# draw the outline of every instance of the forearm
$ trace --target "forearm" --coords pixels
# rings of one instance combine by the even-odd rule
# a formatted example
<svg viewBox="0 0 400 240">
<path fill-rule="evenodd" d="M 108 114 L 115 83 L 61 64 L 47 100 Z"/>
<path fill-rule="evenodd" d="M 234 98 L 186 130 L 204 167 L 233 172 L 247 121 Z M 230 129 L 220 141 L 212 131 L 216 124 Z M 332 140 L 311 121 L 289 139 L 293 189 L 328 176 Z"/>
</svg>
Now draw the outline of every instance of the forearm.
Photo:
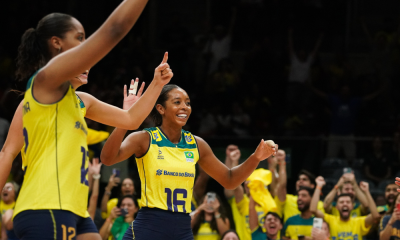
<svg viewBox="0 0 400 240">
<path fill-rule="evenodd" d="M 391 224 L 388 223 L 390 222 L 388 222 L 384 230 L 380 232 L 380 238 L 378 239 L 383 240 L 389 240 L 392 234 L 392 232 L 393 228 Z"/>
<path fill-rule="evenodd" d="M 101 235 L 102 240 L 107 240 L 109 236 L 110 232 L 110 229 L 112 225 L 112 220 L 111 218 L 107 218 L 102 226 L 99 231 L 100 237 Z"/>
<path fill-rule="evenodd" d="M 361 190 L 357 184 L 353 184 L 355 190 L 356 196 L 358 200 L 362 205 L 363 206 L 367 208 L 369 204 L 369 202 L 366 196 L 362 190 Z"/>
<path fill-rule="evenodd" d="M 228 177 L 229 180 L 227 186 L 224 187 L 230 189 L 234 189 L 237 187 L 247 179 L 254 170 L 255 170 L 259 163 L 259 159 L 258 159 L 252 154 L 247 160 L 238 166 L 233 168 L 229 170 Z"/>
<path fill-rule="evenodd" d="M 193 189 L 194 196 L 196 201 L 199 202 L 202 197 L 205 193 L 209 177 L 204 171 L 200 171 L 200 173 L 198 177 L 195 182 Z"/>
<path fill-rule="evenodd" d="M 106 187 L 105 190 L 102 200 L 101 205 L 101 210 L 103 213 L 107 213 L 108 212 L 107 205 L 108 202 L 110 197 L 111 191 L 111 190 L 107 188 L 109 187 Z"/>
<path fill-rule="evenodd" d="M 115 128 L 112 133 L 107 140 L 104 145 L 101 152 L 101 159 L 102 163 L 108 166 L 109 166 L 118 162 L 118 158 L 117 157 L 120 150 L 121 144 L 124 138 L 127 131 L 127 130 L 122 129 L 118 128 Z"/>
<path fill-rule="evenodd" d="M 191 214 L 191 227 L 193 230 L 193 228 L 198 221 L 200 221 L 200 214 L 202 211 L 200 207 L 198 208 L 193 212 Z"/>
<path fill-rule="evenodd" d="M 286 201 L 287 188 L 287 178 L 286 167 L 286 163 L 284 162 L 280 162 L 279 165 L 279 175 L 278 182 L 277 195 L 280 201 L 282 202 Z"/>
<path fill-rule="evenodd" d="M 88 210 L 89 214 L 92 219 L 94 219 L 96 211 L 97 205 L 98 196 L 99 192 L 99 179 L 93 179 L 93 190 L 90 198 Z"/>
<path fill-rule="evenodd" d="M 375 220 L 379 218 L 380 218 L 380 216 L 377 210 L 377 208 L 374 200 L 369 191 L 368 190 L 365 194 L 367 198 L 368 202 L 368 206 L 371 214 L 373 218 L 373 220 Z"/>
<path fill-rule="evenodd" d="M 249 205 L 249 222 L 250 230 L 253 231 L 257 229 L 258 227 L 258 216 L 254 206 Z"/>
<path fill-rule="evenodd" d="M 9 175 L 12 167 L 13 159 L 14 161 L 14 156 L 6 152 L 1 151 L 0 154 L 0 187 L 2 190 L 4 186 L 7 181 Z"/>
<path fill-rule="evenodd" d="M 313 214 L 316 214 L 318 210 L 318 203 L 320 199 L 321 189 L 321 188 L 317 186 L 315 189 L 310 205 L 310 209 Z"/>
<path fill-rule="evenodd" d="M 328 208 L 329 210 L 331 206 L 331 205 L 335 198 L 337 194 L 337 184 L 328 194 L 325 198 L 324 201 L 324 208 L 326 212 Z"/>
<path fill-rule="evenodd" d="M 229 222 L 227 218 L 225 219 L 224 219 L 221 217 L 220 217 L 216 219 L 217 226 L 219 234 L 221 235 L 230 229 Z"/>
</svg>

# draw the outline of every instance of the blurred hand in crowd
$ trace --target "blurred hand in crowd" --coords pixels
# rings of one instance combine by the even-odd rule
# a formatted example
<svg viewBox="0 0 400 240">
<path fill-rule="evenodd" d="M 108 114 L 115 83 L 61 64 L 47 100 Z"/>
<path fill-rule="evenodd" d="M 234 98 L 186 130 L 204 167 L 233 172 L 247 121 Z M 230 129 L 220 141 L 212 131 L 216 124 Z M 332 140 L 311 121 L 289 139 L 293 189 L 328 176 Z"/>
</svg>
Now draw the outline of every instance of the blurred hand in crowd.
<svg viewBox="0 0 400 240">
<path fill-rule="evenodd" d="M 113 219 L 115 219 L 119 216 L 121 215 L 121 211 L 120 208 L 116 207 L 115 207 L 111 210 L 110 215 L 110 217 Z"/>
<path fill-rule="evenodd" d="M 286 154 L 284 150 L 280 149 L 277 151 L 276 158 L 278 162 L 285 162 L 286 160 Z"/>
<path fill-rule="evenodd" d="M 121 179 L 119 177 L 115 177 L 115 174 L 114 174 L 110 176 L 109 181 L 107 187 L 108 190 L 110 191 L 121 182 Z"/>
<path fill-rule="evenodd" d="M 327 240 L 328 237 L 325 231 L 321 229 L 317 228 L 312 228 L 312 240 Z"/>
<path fill-rule="evenodd" d="M 318 176 L 315 181 L 317 186 L 321 188 L 324 186 L 325 186 L 326 183 L 323 177 L 322 176 Z"/>
<path fill-rule="evenodd" d="M 238 146 L 231 144 L 232 145 L 228 145 L 228 147 L 226 149 L 226 156 L 228 156 L 231 161 L 233 166 L 237 166 L 239 162 L 240 156 L 241 158 L 241 153 L 238 147 Z"/>
<path fill-rule="evenodd" d="M 369 190 L 369 183 L 367 182 L 362 182 L 364 181 L 360 182 L 360 189 L 364 192 L 368 192 Z"/>
<path fill-rule="evenodd" d="M 400 220 L 400 211 L 396 206 L 391 217 L 388 223 L 388 224 L 392 226 L 396 221 Z"/>
<path fill-rule="evenodd" d="M 94 174 L 100 174 L 100 170 L 101 170 L 102 163 L 99 163 L 99 158 L 93 158 L 92 162 L 89 161 L 89 174 L 93 175 Z"/>
</svg>

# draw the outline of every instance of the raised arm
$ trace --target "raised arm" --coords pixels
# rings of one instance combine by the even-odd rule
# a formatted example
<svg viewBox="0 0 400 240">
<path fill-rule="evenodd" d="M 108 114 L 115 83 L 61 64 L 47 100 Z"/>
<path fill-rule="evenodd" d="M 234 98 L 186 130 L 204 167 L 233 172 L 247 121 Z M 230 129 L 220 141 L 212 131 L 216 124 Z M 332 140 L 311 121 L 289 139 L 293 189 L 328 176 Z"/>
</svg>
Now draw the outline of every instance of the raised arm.
<svg viewBox="0 0 400 240">
<path fill-rule="evenodd" d="M 318 209 L 318 202 L 319 202 L 322 189 L 322 188 L 325 184 L 325 181 L 323 177 L 321 176 L 320 176 L 316 178 L 316 186 L 310 205 L 310 209 L 313 214 L 317 217 L 320 218 L 324 218 L 324 213 L 319 210 Z"/>
<path fill-rule="evenodd" d="M 279 173 L 277 191 L 277 195 L 280 202 L 284 202 L 286 201 L 287 189 L 287 182 L 286 163 L 286 159 L 285 161 L 286 155 L 285 151 L 280 149 L 277 153 L 277 157 L 279 166 Z"/>
<path fill-rule="evenodd" d="M 392 235 L 393 229 L 393 225 L 396 221 L 400 221 L 400 210 L 399 210 L 396 208 L 394 208 L 394 210 L 390 217 L 388 221 L 385 218 L 381 220 L 380 227 L 381 230 L 379 236 L 381 237 L 378 239 L 383 240 L 389 240 Z"/>
<path fill-rule="evenodd" d="M 345 174 L 350 182 L 351 182 L 355 191 L 356 197 L 359 201 L 364 209 L 367 208 L 369 203 L 367 198 L 363 191 L 360 189 L 355 178 L 355 175 L 352 173 L 349 173 Z"/>
<path fill-rule="evenodd" d="M 148 1 L 146 0 L 124 0 L 113 12 L 99 29 L 84 42 L 80 45 L 61 54 L 51 60 L 38 74 L 35 81 L 42 88 L 48 91 L 52 91 L 59 88 L 64 83 L 68 81 L 69 79 L 74 78 L 92 67 L 106 55 L 130 30 L 136 22 Z"/>
<path fill-rule="evenodd" d="M 95 215 L 97 207 L 97 203 L 99 192 L 100 171 L 102 163 L 99 163 L 99 158 L 94 158 L 91 164 L 89 161 L 89 174 L 92 175 L 93 186 L 89 202 L 88 210 L 90 217 L 94 220 Z"/>
<path fill-rule="evenodd" d="M 330 213 L 332 208 L 332 203 L 337 195 L 339 188 L 341 188 L 343 186 L 344 182 L 344 176 L 341 176 L 339 180 L 332 190 L 331 190 L 325 198 L 323 203 L 324 205 L 325 212 Z"/>
<path fill-rule="evenodd" d="M 85 104 L 86 108 L 86 117 L 93 120 L 104 124 L 121 128 L 133 130 L 138 128 L 151 112 L 160 93 L 164 85 L 168 83 L 173 76 L 173 74 L 167 62 L 168 58 L 168 53 L 165 53 L 164 57 L 160 65 L 155 69 L 154 78 L 144 94 L 129 108 L 127 110 L 123 110 L 100 101 L 88 94 L 82 93 L 78 93 Z"/>
<path fill-rule="evenodd" d="M 360 182 L 360 188 L 365 194 L 367 198 L 368 202 L 368 206 L 370 210 L 370 213 L 365 220 L 365 226 L 367 227 L 372 226 L 374 222 L 378 221 L 380 218 L 380 216 L 377 210 L 377 208 L 375 202 L 370 193 L 369 188 L 369 184 L 366 182 Z"/>
<path fill-rule="evenodd" d="M 216 158 L 211 149 L 209 145 L 201 138 L 196 136 L 197 141 L 200 154 L 199 164 L 205 171 L 208 174 L 218 182 L 225 188 L 230 189 L 234 189 L 246 180 L 249 175 L 255 170 L 259 163 L 261 161 L 276 153 L 277 145 L 272 141 L 266 141 L 262 140 L 258 146 L 256 150 L 245 162 L 234 168 L 230 169 Z"/>
<path fill-rule="evenodd" d="M 237 166 L 240 158 L 241 157 L 241 153 L 239 149 L 236 145 L 231 144 L 227 146 L 226 150 L 225 165 L 230 169 Z M 234 196 L 235 196 L 236 199 L 236 193 L 235 195 L 236 188 L 235 190 L 227 189 L 225 187 L 224 191 L 225 197 L 228 199 Z M 240 188 L 241 188 L 241 186 L 237 187 Z"/>
<path fill-rule="evenodd" d="M 1 190 L 4 186 L 10 173 L 14 159 L 15 159 L 23 147 L 24 143 L 23 130 L 23 123 L 22 119 L 23 113 L 23 101 L 21 101 L 15 113 L 8 132 L 7 138 L 0 153 L 0 188 Z"/>
<path fill-rule="evenodd" d="M 250 195 L 249 202 L 249 224 L 251 232 L 252 232 L 258 228 L 259 224 L 258 215 L 255 208 L 256 206 L 256 204 L 253 198 Z"/>
<path fill-rule="evenodd" d="M 108 213 L 107 205 L 110 198 L 112 189 L 120 183 L 121 181 L 119 177 L 115 177 L 115 174 L 114 174 L 110 176 L 109 181 L 106 187 L 105 188 L 104 194 L 102 198 L 101 205 L 101 209 L 102 213 Z"/>
</svg>

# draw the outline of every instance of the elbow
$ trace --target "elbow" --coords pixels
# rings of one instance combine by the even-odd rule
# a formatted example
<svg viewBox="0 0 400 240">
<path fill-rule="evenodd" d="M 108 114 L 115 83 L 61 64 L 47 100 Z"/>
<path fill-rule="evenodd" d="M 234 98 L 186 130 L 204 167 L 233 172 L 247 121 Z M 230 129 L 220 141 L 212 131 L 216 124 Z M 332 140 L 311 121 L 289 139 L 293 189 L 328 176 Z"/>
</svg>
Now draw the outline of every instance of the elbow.
<svg viewBox="0 0 400 240">
<path fill-rule="evenodd" d="M 317 209 L 310 208 L 310 210 L 314 216 L 315 215 L 317 214 Z"/>
<path fill-rule="evenodd" d="M 224 183 L 220 184 L 227 190 L 234 190 L 241 184 L 237 185 L 233 184 L 229 182 Z"/>
<path fill-rule="evenodd" d="M 101 161 L 102 164 L 107 166 L 111 166 L 112 164 L 112 162 L 110 158 L 106 156 L 102 153 L 100 157 Z"/>
</svg>

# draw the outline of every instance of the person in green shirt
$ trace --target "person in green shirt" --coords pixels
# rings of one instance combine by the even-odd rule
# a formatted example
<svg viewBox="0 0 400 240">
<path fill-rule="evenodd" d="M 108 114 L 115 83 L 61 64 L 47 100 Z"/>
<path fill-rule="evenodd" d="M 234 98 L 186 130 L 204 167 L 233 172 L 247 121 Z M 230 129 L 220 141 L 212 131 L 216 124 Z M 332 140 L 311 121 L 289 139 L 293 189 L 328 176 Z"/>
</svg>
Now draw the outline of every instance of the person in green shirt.
<svg viewBox="0 0 400 240">
<path fill-rule="evenodd" d="M 133 222 L 138 211 L 139 210 L 137 200 L 133 195 L 124 195 L 119 201 L 117 205 L 118 208 L 121 209 L 121 215 L 117 218 L 115 220 L 112 226 L 111 231 L 111 232 L 113 236 L 116 240 L 122 240 L 125 233 L 131 224 Z"/>
</svg>

